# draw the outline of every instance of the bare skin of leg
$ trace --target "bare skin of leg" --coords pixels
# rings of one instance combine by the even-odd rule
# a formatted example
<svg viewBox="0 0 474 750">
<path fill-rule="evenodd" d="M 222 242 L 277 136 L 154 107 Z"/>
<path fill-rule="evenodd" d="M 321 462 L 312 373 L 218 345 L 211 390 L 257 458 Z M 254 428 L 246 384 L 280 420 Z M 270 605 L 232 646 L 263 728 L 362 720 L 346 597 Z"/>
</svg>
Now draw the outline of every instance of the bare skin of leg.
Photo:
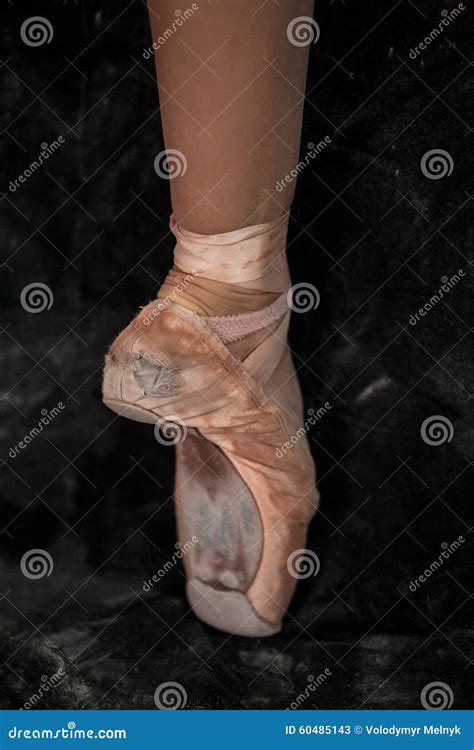
<svg viewBox="0 0 474 750">
<path fill-rule="evenodd" d="M 218 234 L 278 219 L 288 212 L 294 196 L 294 182 L 278 193 L 275 185 L 296 166 L 298 158 L 309 46 L 299 46 L 288 41 L 288 26 L 296 17 L 313 15 L 313 0 L 269 0 L 265 3 L 254 0 L 217 0 L 202 4 L 177 27 L 176 22 L 182 12 L 182 0 L 148 0 L 152 39 L 158 40 L 155 58 L 163 129 L 166 149 L 180 151 L 187 168 L 170 181 L 174 217 L 181 228 L 204 235 Z M 161 299 L 172 293 L 179 303 L 203 315 L 232 314 L 257 310 L 273 302 L 290 285 L 287 272 L 283 273 L 278 287 L 272 292 L 197 278 L 178 292 L 179 269 L 174 268 L 158 294 Z M 176 29 L 164 42 L 163 37 L 168 29 Z"/>
<path fill-rule="evenodd" d="M 188 600 L 199 619 L 225 632 L 261 638 L 278 632 L 297 582 L 288 565 L 304 550 L 307 526 L 318 506 L 314 467 L 304 429 L 303 401 L 286 339 L 290 315 L 286 293 L 290 283 L 286 258 L 286 233 L 294 183 L 279 191 L 276 186 L 297 165 L 308 48 L 287 38 L 294 21 L 312 13 L 312 0 L 200 0 L 192 14 L 180 10 L 181 0 L 149 0 L 153 37 L 157 44 L 156 61 L 166 149 L 179 151 L 187 169 L 170 181 L 174 216 L 171 227 L 177 239 L 174 255 L 175 266 L 157 295 L 178 303 L 160 306 L 152 300 L 114 341 L 107 357 L 104 375 L 104 402 L 115 412 L 136 420 L 156 424 L 168 421 L 188 428 L 187 441 L 176 446 L 176 502 L 180 542 L 189 552 L 185 557 Z M 280 451 L 290 435 L 300 436 L 292 450 Z M 180 273 L 193 276 L 187 286 L 174 284 Z M 178 26 L 175 19 L 187 15 Z"/>
</svg>

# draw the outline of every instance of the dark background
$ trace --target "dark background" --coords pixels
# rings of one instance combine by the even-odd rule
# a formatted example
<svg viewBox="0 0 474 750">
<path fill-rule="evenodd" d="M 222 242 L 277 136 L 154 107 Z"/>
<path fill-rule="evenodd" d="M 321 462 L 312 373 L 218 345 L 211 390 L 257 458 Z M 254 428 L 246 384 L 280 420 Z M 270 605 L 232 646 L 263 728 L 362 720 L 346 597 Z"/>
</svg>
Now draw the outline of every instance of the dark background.
<svg viewBox="0 0 474 750">
<path fill-rule="evenodd" d="M 152 60 L 141 57 L 151 41 L 143 2 L 3 2 L 1 78 L 4 101 L 1 143 L 2 350 L 0 546 L 0 705 L 19 709 L 60 666 L 66 671 L 62 683 L 42 697 L 36 708 L 154 708 L 155 687 L 172 680 L 186 689 L 189 708 L 285 708 L 305 690 L 310 676 L 330 669 L 331 675 L 305 702 L 303 708 L 419 708 L 422 687 L 437 680 L 446 683 L 454 695 L 453 708 L 467 708 L 472 612 L 467 574 L 471 526 L 473 429 L 468 419 L 472 389 L 472 287 L 466 253 L 469 209 L 468 10 L 413 61 L 408 54 L 455 4 L 452 0 L 404 2 L 318 1 L 315 16 L 322 30 L 319 42 L 312 46 L 302 145 L 330 136 L 333 142 L 301 175 L 292 214 L 289 256 L 294 281 L 315 284 L 322 298 L 318 310 L 293 316 L 291 339 L 308 409 L 330 402 L 332 410 L 309 432 L 321 482 L 322 506 L 311 527 L 309 545 L 322 561 L 319 575 L 302 583 L 281 634 L 265 641 L 226 636 L 195 620 L 184 598 L 184 575 L 178 565 L 147 595 L 140 587 L 173 555 L 176 538 L 172 503 L 173 451 L 157 444 L 152 428 L 117 417 L 100 404 L 102 356 L 115 335 L 155 293 L 171 262 L 168 183 L 157 178 L 152 162 L 163 146 Z M 55 31 L 51 43 L 31 48 L 20 40 L 20 25 L 31 15 L 47 16 Z M 52 575 L 31 581 L 20 572 L 21 555 L 34 548 L 47 550 L 55 562 Z M 23 287 L 34 282 L 47 283 L 55 297 L 51 309 L 29 314 L 19 302 Z M 445 149 L 454 161 L 453 174 L 434 181 L 421 173 L 420 159 L 431 149 Z M 432 447 L 423 441 L 419 428 L 434 414 L 451 421 L 453 440 Z M 60 134 L 66 143 L 14 193 L 7 186 Z M 459 268 L 467 275 L 414 327 L 408 320 Z M 408 587 L 459 534 L 467 540 L 415 593 Z M 8 452 L 60 401 L 66 408 L 14 459 Z"/>
</svg>

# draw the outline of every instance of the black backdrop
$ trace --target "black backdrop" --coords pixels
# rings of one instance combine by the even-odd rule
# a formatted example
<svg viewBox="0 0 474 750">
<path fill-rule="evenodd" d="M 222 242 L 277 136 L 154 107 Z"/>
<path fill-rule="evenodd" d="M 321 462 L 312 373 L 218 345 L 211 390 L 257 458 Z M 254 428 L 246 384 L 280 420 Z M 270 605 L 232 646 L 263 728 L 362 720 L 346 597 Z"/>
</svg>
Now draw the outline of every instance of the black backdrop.
<svg viewBox="0 0 474 750">
<path fill-rule="evenodd" d="M 301 174 L 292 215 L 289 257 L 294 282 L 316 285 L 322 301 L 316 310 L 293 316 L 291 339 L 308 409 L 330 402 L 332 408 L 309 432 L 320 475 L 321 511 L 312 524 L 308 546 L 320 557 L 320 573 L 302 582 L 282 633 L 266 641 L 229 637 L 196 621 L 184 600 L 182 568 L 177 565 L 147 594 L 141 585 L 174 556 L 175 534 L 172 500 L 173 451 L 157 444 L 151 428 L 118 418 L 100 404 L 100 379 L 103 354 L 114 336 L 154 294 L 171 261 L 168 184 L 157 177 L 152 162 L 163 146 L 152 62 L 141 55 L 150 42 L 146 11 L 142 1 L 28 2 L 3 2 L 1 74 L 4 103 L 1 143 L 2 351 L 0 547 L 1 707 L 73 708 L 155 708 L 154 691 L 162 683 L 178 682 L 186 692 L 188 708 L 285 708 L 304 693 L 303 708 L 419 708 L 424 686 L 441 681 L 446 701 L 459 709 L 467 705 L 470 604 L 467 572 L 472 484 L 472 429 L 467 422 L 472 388 L 472 294 L 467 253 L 469 113 L 467 11 L 462 11 L 419 55 L 412 51 L 457 5 L 451 1 L 317 2 L 316 16 L 322 35 L 312 47 L 302 145 L 330 136 L 332 142 Z M 33 47 L 22 41 L 21 24 L 35 14 L 47 17 L 54 33 L 50 42 Z M 47 575 L 33 579 L 21 571 L 25 553 L 38 548 L 52 556 Z M 45 146 L 64 140 L 39 170 L 10 188 Z M 34 313 L 25 287 L 40 283 L 50 308 Z M 409 319 L 456 273 L 452 286 L 414 325 Z M 23 442 L 45 414 L 49 424 L 28 443 Z M 437 167 L 424 154 L 442 150 Z M 435 429 L 427 433 L 425 420 L 434 417 Z M 424 582 L 409 587 L 431 566 Z M 60 685 L 49 684 L 60 669 Z"/>
</svg>

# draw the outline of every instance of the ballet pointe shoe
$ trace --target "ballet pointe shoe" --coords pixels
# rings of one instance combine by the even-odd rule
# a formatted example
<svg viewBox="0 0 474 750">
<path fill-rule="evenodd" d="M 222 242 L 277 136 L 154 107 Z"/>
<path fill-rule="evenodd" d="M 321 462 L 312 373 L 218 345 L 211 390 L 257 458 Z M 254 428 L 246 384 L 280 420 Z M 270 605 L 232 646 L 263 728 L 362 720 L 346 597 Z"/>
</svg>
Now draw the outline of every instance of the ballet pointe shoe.
<svg viewBox="0 0 474 750">
<path fill-rule="evenodd" d="M 270 636 L 278 632 L 298 580 L 288 561 L 292 553 L 305 547 L 307 527 L 319 503 L 314 467 L 303 425 L 302 397 L 286 339 L 290 314 L 285 293 L 272 305 L 256 314 L 205 318 L 173 302 L 165 308 L 155 301 L 148 304 L 114 341 L 106 357 L 103 385 L 103 403 L 119 414 L 141 422 L 171 424 L 180 438 L 176 445 L 177 470 L 175 491 L 178 529 L 187 579 L 187 598 L 199 619 L 225 632 L 252 637 Z M 258 328 L 269 331 L 262 341 L 242 362 L 225 345 Z"/>
<path fill-rule="evenodd" d="M 205 317 L 169 297 L 149 303 L 114 341 L 106 357 L 103 385 L 103 402 L 117 413 L 139 421 L 162 425 L 162 430 L 176 445 L 176 475 L 175 494 L 178 530 L 187 578 L 187 597 L 196 615 L 204 622 L 226 632 L 255 637 L 277 634 L 296 587 L 298 572 L 292 564 L 294 553 L 305 548 L 307 527 L 318 505 L 314 466 L 304 428 L 302 399 L 287 340 L 290 311 L 285 290 L 290 285 L 285 252 L 288 215 L 276 220 L 218 235 L 199 235 L 179 227 L 171 216 L 171 228 L 177 239 L 173 260 L 182 273 L 278 295 L 273 303 L 260 310 L 231 316 Z"/>
</svg>

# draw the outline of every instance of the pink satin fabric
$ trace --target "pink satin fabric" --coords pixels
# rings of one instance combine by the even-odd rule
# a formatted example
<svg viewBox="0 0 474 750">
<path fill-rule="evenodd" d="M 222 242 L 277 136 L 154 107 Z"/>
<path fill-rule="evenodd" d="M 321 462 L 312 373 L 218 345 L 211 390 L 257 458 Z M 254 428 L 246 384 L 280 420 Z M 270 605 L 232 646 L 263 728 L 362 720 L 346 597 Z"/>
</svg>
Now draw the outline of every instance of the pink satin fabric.
<svg viewBox="0 0 474 750">
<path fill-rule="evenodd" d="M 178 226 L 172 215 L 170 221 L 170 227 L 176 238 L 177 243 L 174 252 L 174 265 L 183 272 L 230 284 L 245 284 L 261 291 L 284 291 L 281 287 L 282 280 L 287 276 L 287 268 L 285 251 L 289 217 L 286 212 L 281 218 L 268 223 L 251 226 L 225 233 L 212 235 L 200 235 L 184 229 Z"/>
</svg>

